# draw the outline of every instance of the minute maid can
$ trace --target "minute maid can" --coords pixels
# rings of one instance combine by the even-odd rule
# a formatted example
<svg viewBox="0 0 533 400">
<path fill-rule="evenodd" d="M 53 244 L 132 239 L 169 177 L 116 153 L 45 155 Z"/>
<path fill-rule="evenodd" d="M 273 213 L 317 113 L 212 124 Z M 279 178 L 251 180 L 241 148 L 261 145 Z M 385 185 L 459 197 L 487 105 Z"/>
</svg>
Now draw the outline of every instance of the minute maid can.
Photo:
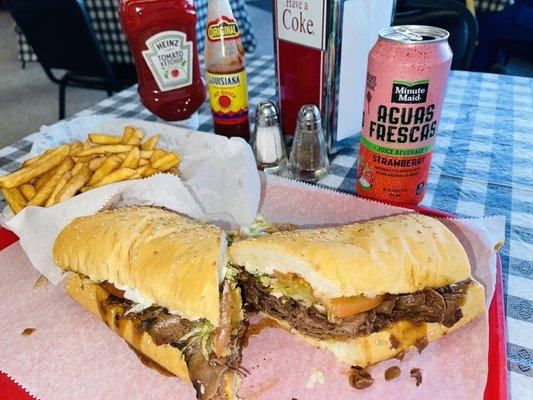
<svg viewBox="0 0 533 400">
<path fill-rule="evenodd" d="M 447 41 L 449 33 L 442 29 L 429 26 L 405 25 L 387 28 L 380 31 L 378 40 L 369 54 L 362 132 L 357 167 L 356 191 L 359 196 L 393 203 L 418 204 L 423 198 L 426 191 L 430 165 L 435 143 L 448 76 L 452 60 L 452 52 Z"/>
</svg>

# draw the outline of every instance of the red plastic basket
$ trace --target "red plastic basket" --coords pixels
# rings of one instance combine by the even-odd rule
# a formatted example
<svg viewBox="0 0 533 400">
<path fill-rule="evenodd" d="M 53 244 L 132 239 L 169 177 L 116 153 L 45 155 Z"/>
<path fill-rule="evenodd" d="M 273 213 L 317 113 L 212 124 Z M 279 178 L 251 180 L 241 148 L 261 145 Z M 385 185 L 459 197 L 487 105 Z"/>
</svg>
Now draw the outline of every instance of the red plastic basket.
<svg viewBox="0 0 533 400">
<path fill-rule="evenodd" d="M 488 363 L 488 374 L 484 397 L 485 400 L 508 400 L 508 386 L 506 362 L 506 346 L 505 323 L 503 293 L 502 282 L 501 261 L 498 254 L 497 261 L 497 278 L 495 292 L 489 310 L 489 340 Z M 11 400 L 24 400 L 33 399 L 30 395 L 3 373 L 0 372 L 0 400 L 8 399 Z M 454 217 L 452 214 L 420 206 L 403 206 L 423 214 L 439 218 Z M 0 228 L 0 250 L 17 241 L 18 237 L 10 231 Z"/>
</svg>

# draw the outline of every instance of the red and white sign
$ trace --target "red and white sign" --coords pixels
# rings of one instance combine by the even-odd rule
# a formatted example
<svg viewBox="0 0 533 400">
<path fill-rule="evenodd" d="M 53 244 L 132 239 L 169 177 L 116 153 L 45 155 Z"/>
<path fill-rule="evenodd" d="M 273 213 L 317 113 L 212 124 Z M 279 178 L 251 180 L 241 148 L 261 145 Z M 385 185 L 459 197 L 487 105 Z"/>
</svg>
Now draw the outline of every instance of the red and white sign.
<svg viewBox="0 0 533 400">
<path fill-rule="evenodd" d="M 289 42 L 306 46 L 320 50 L 324 49 L 325 16 L 326 4 L 326 0 L 276 0 L 277 4 L 276 10 L 276 14 L 278 38 Z"/>
</svg>

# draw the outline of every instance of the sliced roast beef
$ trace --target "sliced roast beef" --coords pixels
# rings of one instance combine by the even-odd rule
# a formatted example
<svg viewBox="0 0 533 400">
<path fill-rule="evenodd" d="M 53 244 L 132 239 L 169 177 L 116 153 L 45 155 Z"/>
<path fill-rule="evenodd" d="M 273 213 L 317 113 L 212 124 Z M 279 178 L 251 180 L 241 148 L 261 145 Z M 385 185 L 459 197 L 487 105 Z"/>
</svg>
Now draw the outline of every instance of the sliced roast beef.
<svg viewBox="0 0 533 400">
<path fill-rule="evenodd" d="M 229 346 L 231 351 L 229 357 L 216 358 L 212 352 L 209 361 L 204 357 L 199 340 L 195 340 L 185 350 L 184 354 L 191 380 L 197 392 L 197 399 L 227 400 L 221 384 L 224 374 L 230 369 L 236 370 L 240 364 L 242 355 L 241 350 L 245 328 L 244 323 L 236 334 L 232 335 Z M 140 332 L 147 332 L 157 345 L 168 344 L 178 348 L 182 345 L 179 340 L 189 332 L 195 328 L 196 324 L 184 318 L 171 314 L 165 308 L 151 307 L 140 312 L 125 314 L 134 304 L 130 301 L 110 293 L 106 300 L 102 301 L 102 305 L 108 308 L 113 307 L 118 324 L 121 319 L 129 319 Z M 210 341 L 214 338 L 210 337 Z"/>
<path fill-rule="evenodd" d="M 323 339 L 335 337 L 344 338 L 368 334 L 379 331 L 389 326 L 395 321 L 406 320 L 417 323 L 422 322 L 439 322 L 448 327 L 453 326 L 462 316 L 460 308 L 464 303 L 466 291 L 470 280 L 465 281 L 436 290 L 429 288 L 416 293 L 393 295 L 387 295 L 384 301 L 374 309 L 332 322 L 314 306 L 306 306 L 296 300 L 285 296 L 277 297 L 270 294 L 270 290 L 259 282 L 248 272 L 242 271 L 238 276 L 242 284 L 245 300 L 258 310 L 266 312 L 274 317 L 287 322 L 294 328 L 312 336 Z"/>
</svg>

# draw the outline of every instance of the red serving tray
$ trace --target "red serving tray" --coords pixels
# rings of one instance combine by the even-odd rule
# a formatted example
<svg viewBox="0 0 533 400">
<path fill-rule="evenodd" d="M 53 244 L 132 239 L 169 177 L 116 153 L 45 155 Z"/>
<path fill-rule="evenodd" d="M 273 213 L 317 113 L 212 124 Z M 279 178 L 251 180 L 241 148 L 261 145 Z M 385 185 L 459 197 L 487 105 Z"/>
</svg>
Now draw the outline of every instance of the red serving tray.
<svg viewBox="0 0 533 400">
<path fill-rule="evenodd" d="M 489 340 L 488 363 L 488 373 L 487 382 L 484 395 L 484 400 L 508 400 L 508 389 L 506 343 L 505 322 L 503 292 L 502 282 L 501 259 L 497 254 L 497 271 L 495 292 L 489 310 Z M 22 400 L 35 399 L 26 392 L 26 391 L 13 381 L 4 373 L 0 371 L 0 400 Z M 408 208 L 423 214 L 439 218 L 454 217 L 452 214 L 420 206 L 416 206 L 402 205 L 402 207 Z M 18 237 L 10 231 L 0 228 L 0 250 L 17 241 Z"/>
</svg>

